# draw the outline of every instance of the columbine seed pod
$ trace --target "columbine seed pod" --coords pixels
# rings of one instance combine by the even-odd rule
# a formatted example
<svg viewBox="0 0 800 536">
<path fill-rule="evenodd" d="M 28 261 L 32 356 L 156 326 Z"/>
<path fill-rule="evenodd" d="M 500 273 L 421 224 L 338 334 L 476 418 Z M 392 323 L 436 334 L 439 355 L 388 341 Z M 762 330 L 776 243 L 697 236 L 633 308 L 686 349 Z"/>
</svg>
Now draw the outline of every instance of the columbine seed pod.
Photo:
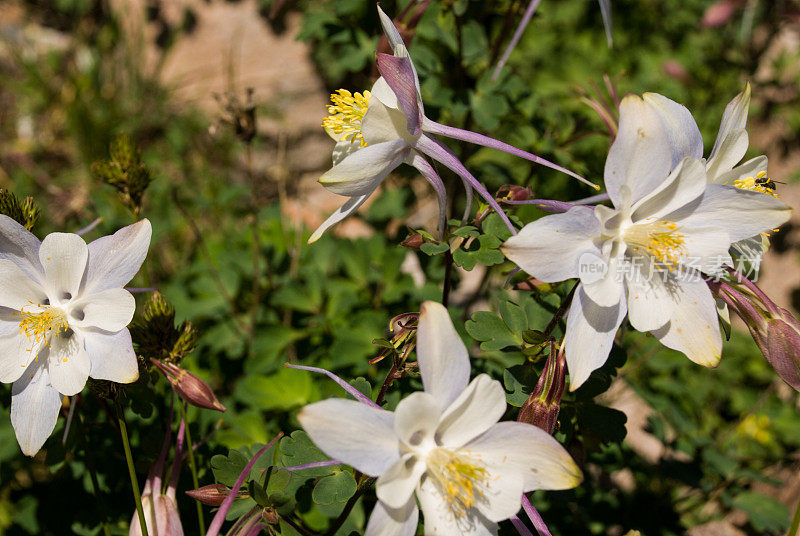
<svg viewBox="0 0 800 536">
<path fill-rule="evenodd" d="M 173 386 L 180 397 L 187 402 L 198 407 L 215 410 L 222 412 L 227 410 L 219 401 L 207 383 L 195 375 L 184 369 L 183 369 L 172 363 L 165 363 L 152 357 L 151 360 Z"/>
</svg>

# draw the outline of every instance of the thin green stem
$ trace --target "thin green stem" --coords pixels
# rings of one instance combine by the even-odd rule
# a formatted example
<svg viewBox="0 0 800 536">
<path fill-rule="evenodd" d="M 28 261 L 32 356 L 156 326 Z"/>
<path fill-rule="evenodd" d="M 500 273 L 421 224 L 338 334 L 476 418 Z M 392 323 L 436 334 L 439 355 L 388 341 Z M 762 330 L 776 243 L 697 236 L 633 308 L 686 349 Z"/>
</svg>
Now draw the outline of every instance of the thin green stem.
<svg viewBox="0 0 800 536">
<path fill-rule="evenodd" d="M 146 524 L 145 516 L 142 504 L 141 495 L 135 470 L 132 457 L 125 420 L 121 408 L 117 408 L 117 417 L 123 445 L 131 482 L 131 486 L 133 493 L 141 529 L 143 536 L 149 536 Z"/>
<path fill-rule="evenodd" d="M 791 525 L 787 534 L 787 536 L 797 536 L 800 531 L 800 502 L 799 500 L 797 505 Z"/>
<path fill-rule="evenodd" d="M 185 424 L 185 428 L 186 440 L 189 447 L 187 450 L 188 451 L 189 463 L 192 476 L 193 485 L 194 489 L 200 488 L 198 479 L 196 463 L 194 455 L 193 442 L 190 433 L 189 421 L 187 419 L 187 414 L 186 405 L 182 403 L 179 403 L 182 418 Z M 197 511 L 200 534 L 205 534 L 206 530 L 203 512 L 202 505 L 199 501 L 195 501 Z"/>
</svg>

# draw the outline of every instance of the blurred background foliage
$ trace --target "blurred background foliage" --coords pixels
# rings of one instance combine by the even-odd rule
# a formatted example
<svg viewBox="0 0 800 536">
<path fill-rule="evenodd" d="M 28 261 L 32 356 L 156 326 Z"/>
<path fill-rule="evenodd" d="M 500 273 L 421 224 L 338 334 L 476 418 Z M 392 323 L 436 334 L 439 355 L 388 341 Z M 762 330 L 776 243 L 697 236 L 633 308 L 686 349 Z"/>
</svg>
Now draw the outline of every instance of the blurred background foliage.
<svg viewBox="0 0 800 536">
<path fill-rule="evenodd" d="M 417 310 L 424 299 L 441 299 L 443 256 L 400 248 L 408 226 L 432 230 L 436 216 L 418 217 L 432 197 L 421 180 L 405 169 L 390 177 L 379 198 L 358 213 L 358 233 L 330 233 L 312 247 L 305 244 L 311 225 L 333 209 L 306 198 L 307 185 L 325 169 L 330 147 L 321 131 L 299 134 L 284 125 L 321 122 L 325 107 L 296 109 L 287 99 L 261 99 L 256 86 L 249 102 L 245 85 L 232 86 L 215 111 L 182 98 L 159 75 L 176 46 L 197 32 L 203 10 L 225 1 L 4 0 L 0 13 L 0 187 L 37 199 L 42 212 L 33 232 L 75 231 L 102 217 L 87 241 L 132 222 L 133 209 L 153 222 L 154 238 L 145 268 L 133 285 L 157 287 L 174 306 L 178 321 L 190 320 L 200 338 L 182 365 L 209 382 L 229 411 L 221 415 L 190 408 L 192 438 L 204 441 L 197 451 L 201 484 L 230 483 L 256 445 L 298 427 L 294 414 L 304 404 L 342 392 L 326 378 L 283 368 L 285 361 L 329 368 L 375 396 L 390 366 L 385 360 L 370 366 L 393 315 Z M 800 149 L 800 7 L 796 1 L 613 0 L 613 48 L 606 44 L 599 4 L 594 0 L 544 1 L 497 80 L 491 74 L 528 2 L 443 0 L 421 3 L 407 13 L 405 35 L 420 76 L 427 115 L 436 121 L 482 132 L 548 158 L 600 183 L 610 137 L 600 117 L 583 99 L 610 99 L 604 76 L 619 93 L 657 91 L 685 104 L 695 115 L 710 151 L 724 106 L 749 80 L 753 85 L 751 156 L 768 150 L 773 162 L 784 162 L 771 176 L 788 183 L 800 176 L 796 158 Z M 583 467 L 587 479 L 577 490 L 534 494 L 534 502 L 554 534 L 618 535 L 636 528 L 646 535 L 781 534 L 800 495 L 797 473 L 800 431 L 796 394 L 778 380 L 748 337 L 735 332 L 717 370 L 704 370 L 639 333 L 624 332 L 608 364 L 563 402 L 558 437 Z M 169 401 L 168 384 L 143 364 L 141 380 L 109 398 L 100 388 L 83 391 L 67 437 L 63 417 L 43 452 L 32 460 L 20 455 L 8 418 L 0 418 L 0 534 L 98 534 L 105 518 L 113 534 L 126 534 L 133 507 L 112 406 L 125 407 L 140 479 L 157 456 Z M 511 264 L 496 264 L 488 246 L 471 271 L 457 270 L 449 308 L 471 350 L 474 367 L 504 380 L 512 419 L 534 385 L 543 364 L 522 337 L 522 330 L 542 329 L 570 287 L 500 290 Z M 245 0 L 230 3 L 257 14 L 265 32 L 302 39 L 317 74 L 319 95 L 340 88 L 367 90 L 376 75 L 372 60 L 381 35 L 374 3 L 361 0 Z M 568 200 L 594 193 L 565 176 L 488 149 L 452 144 L 469 169 L 492 191 L 507 183 L 531 186 L 536 196 Z M 298 517 L 315 530 L 330 528 L 355 489 L 349 470 L 334 467 L 334 473 L 311 473 L 282 490 L 296 496 Z M 152 180 L 138 205 L 109 183 L 98 162 L 114 161 L 110 146 L 125 132 Z M 276 465 L 291 465 L 293 453 L 310 451 L 307 439 L 297 435 L 285 438 L 272 457 Z M 366 495 L 337 534 L 360 533 L 375 496 Z M 178 496 L 187 534 L 197 533 L 187 478 L 184 474 Z M 398 381 L 387 398 L 390 407 L 420 382 L 412 377 Z M 458 181 L 444 171 L 456 216 L 464 208 Z M 149 33 L 131 32 L 123 7 L 141 13 Z M 406 1 L 380 3 L 389 16 L 402 13 Z M 0 407 L 7 416 L 11 386 L 1 385 Z M 488 217 L 479 233 L 498 236 L 498 223 Z M 524 222 L 542 215 L 534 208 L 514 212 Z M 779 241 L 795 263 L 797 251 Z M 290 151 L 294 142 L 305 144 L 299 155 Z M 283 523 L 280 534 L 296 534 Z"/>
</svg>

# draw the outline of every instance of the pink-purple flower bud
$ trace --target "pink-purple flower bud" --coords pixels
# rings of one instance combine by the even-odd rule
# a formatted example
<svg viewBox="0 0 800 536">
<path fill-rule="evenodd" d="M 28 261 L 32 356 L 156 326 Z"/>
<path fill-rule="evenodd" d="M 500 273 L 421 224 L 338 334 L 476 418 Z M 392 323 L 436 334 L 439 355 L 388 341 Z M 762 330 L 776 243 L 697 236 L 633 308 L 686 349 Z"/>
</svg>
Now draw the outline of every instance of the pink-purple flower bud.
<svg viewBox="0 0 800 536">
<path fill-rule="evenodd" d="M 229 488 L 221 484 L 212 484 L 184 492 L 190 497 L 204 504 L 212 506 L 220 506 L 230 492 Z"/>
<path fill-rule="evenodd" d="M 201 408 L 216 410 L 222 412 L 227 410 L 219 401 L 207 383 L 187 370 L 183 369 L 172 363 L 166 363 L 152 357 L 151 360 L 173 386 L 180 397 L 188 403 Z"/>
<path fill-rule="evenodd" d="M 532 393 L 521 408 L 518 417 L 518 422 L 524 422 L 538 427 L 551 434 L 555 430 L 560 409 L 560 403 L 565 387 L 566 362 L 563 349 L 556 351 L 555 344 L 551 342 L 551 352 L 546 362 L 542 373 Z"/>
</svg>

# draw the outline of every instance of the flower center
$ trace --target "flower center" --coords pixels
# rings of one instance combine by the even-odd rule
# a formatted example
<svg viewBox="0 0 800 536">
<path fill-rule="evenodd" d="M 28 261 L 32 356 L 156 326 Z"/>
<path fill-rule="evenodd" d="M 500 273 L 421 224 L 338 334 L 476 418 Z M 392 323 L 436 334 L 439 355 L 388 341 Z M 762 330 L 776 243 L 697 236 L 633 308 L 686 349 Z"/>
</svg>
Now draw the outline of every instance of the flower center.
<svg viewBox="0 0 800 536">
<path fill-rule="evenodd" d="M 20 316 L 19 329 L 20 333 L 25 334 L 29 341 L 35 345 L 43 341 L 51 334 L 57 337 L 66 332 L 69 327 L 65 311 L 59 307 L 47 305 L 35 304 L 29 301 L 29 305 L 23 306 L 17 314 Z M 41 310 L 38 312 L 33 312 L 25 311 L 25 307 L 35 307 Z M 33 345 L 29 350 L 33 350 Z"/>
<path fill-rule="evenodd" d="M 633 251 L 639 253 L 644 252 L 660 263 L 667 265 L 672 272 L 685 252 L 685 244 L 684 235 L 678 232 L 678 226 L 672 221 L 658 221 L 654 223 L 633 225 L 625 233 L 625 241 L 633 246 Z"/>
<path fill-rule="evenodd" d="M 331 94 L 332 105 L 328 105 L 329 116 L 323 119 L 322 126 L 326 129 L 340 136 L 339 141 L 355 141 L 360 140 L 360 147 L 366 147 L 366 143 L 361 132 L 361 123 L 368 106 L 371 95 L 370 91 L 364 91 L 363 94 L 357 92 L 353 95 L 349 90 L 340 89 L 335 93 Z"/>
<path fill-rule="evenodd" d="M 470 456 L 439 447 L 432 450 L 427 457 L 427 465 L 429 474 L 437 484 L 451 509 L 456 517 L 465 517 L 469 511 L 484 494 L 488 480 L 488 474 L 484 466 Z"/>
<path fill-rule="evenodd" d="M 761 171 L 754 177 L 747 177 L 743 179 L 738 179 L 734 181 L 734 186 L 738 188 L 767 194 L 779 199 L 779 195 L 776 191 L 776 183 L 766 175 L 766 171 Z"/>
</svg>

